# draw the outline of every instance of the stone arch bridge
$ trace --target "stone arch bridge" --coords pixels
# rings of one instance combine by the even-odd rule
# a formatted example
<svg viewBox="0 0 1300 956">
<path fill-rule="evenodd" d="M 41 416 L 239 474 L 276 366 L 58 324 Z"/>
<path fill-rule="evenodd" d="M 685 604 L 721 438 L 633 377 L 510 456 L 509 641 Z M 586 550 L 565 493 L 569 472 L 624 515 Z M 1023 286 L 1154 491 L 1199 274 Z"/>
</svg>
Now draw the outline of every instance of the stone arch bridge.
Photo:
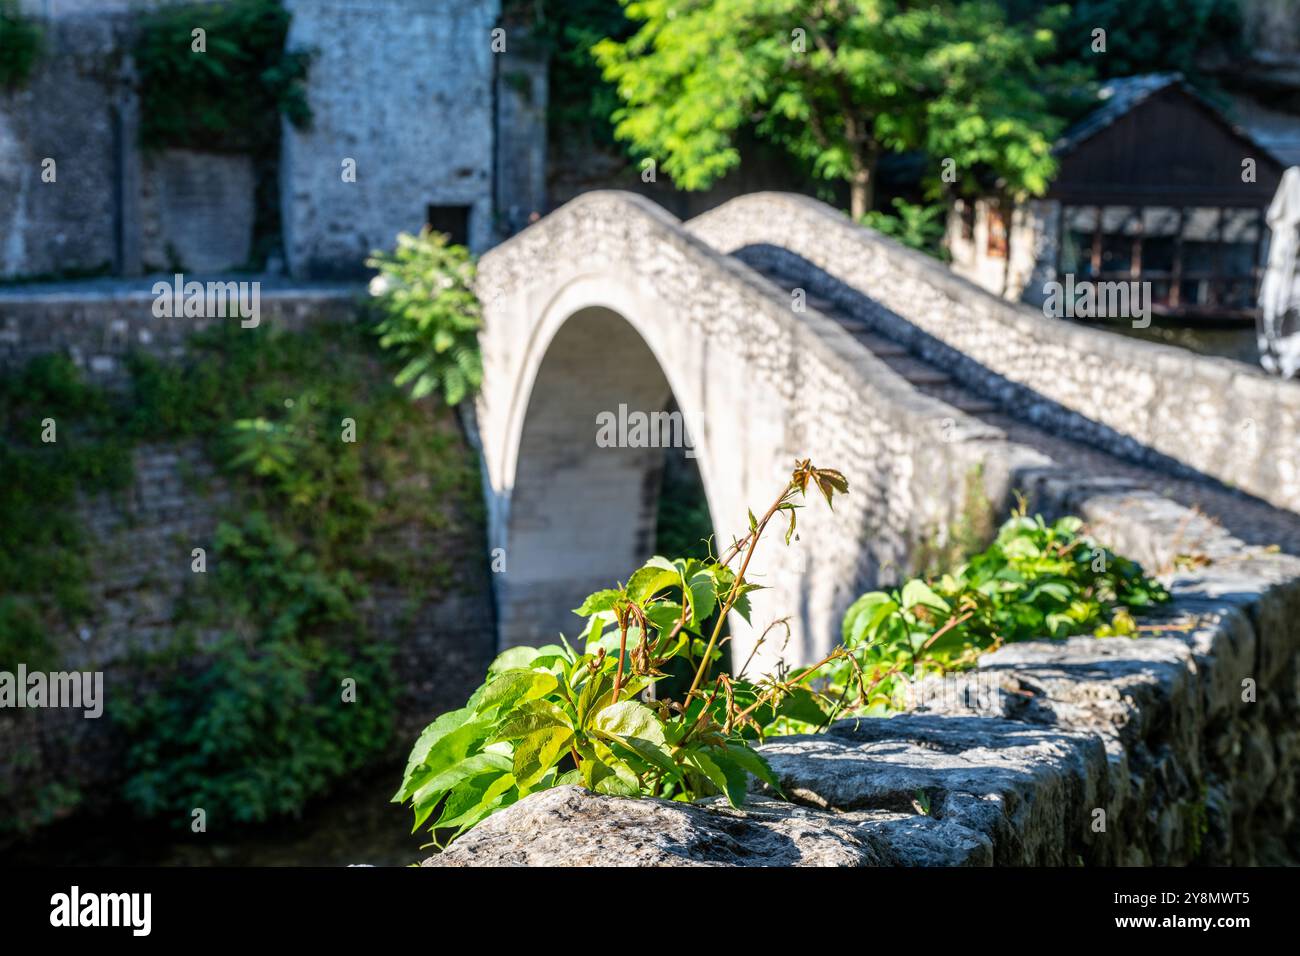
<svg viewBox="0 0 1300 956">
<path fill-rule="evenodd" d="M 998 517 L 1018 490 L 1045 512 L 1073 510 L 1105 528 L 1112 543 L 1150 561 L 1166 557 L 1150 532 L 1162 523 L 1300 552 L 1300 386 L 1275 381 L 1244 366 L 1046 318 L 1034 310 L 998 299 L 950 273 L 943 265 L 852 222 L 828 206 L 803 197 L 770 193 L 747 195 L 685 224 L 633 193 L 595 192 L 581 196 L 482 257 L 479 270 L 485 381 L 475 412 L 488 496 L 490 544 L 504 550 L 505 573 L 495 575 L 501 645 L 552 641 L 579 624 L 570 612 L 586 593 L 624 579 L 653 549 L 662 447 L 609 447 L 597 437 L 601 417 L 662 412 L 672 401 L 685 417 L 718 539 L 744 532 L 747 510 L 769 505 L 798 457 L 845 472 L 852 488 L 832 513 L 818 500 L 800 513 L 799 537 L 786 548 L 776 534 L 750 566 L 753 578 L 770 586 L 754 596 L 754 631 L 733 621 L 738 660 L 748 657 L 758 631 L 775 618 L 789 617 L 789 642 L 768 641 L 756 660 L 803 662 L 833 645 L 843 609 L 864 589 L 895 580 L 982 513 Z"/>
</svg>

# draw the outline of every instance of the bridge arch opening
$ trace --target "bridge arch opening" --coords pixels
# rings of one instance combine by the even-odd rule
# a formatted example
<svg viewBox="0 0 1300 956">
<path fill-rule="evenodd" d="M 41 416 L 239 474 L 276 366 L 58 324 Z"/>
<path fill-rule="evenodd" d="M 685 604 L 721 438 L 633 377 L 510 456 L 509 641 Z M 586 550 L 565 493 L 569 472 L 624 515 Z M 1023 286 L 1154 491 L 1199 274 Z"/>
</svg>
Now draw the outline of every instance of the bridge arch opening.
<svg viewBox="0 0 1300 956">
<path fill-rule="evenodd" d="M 547 345 L 526 398 L 505 519 L 507 571 L 497 582 L 501 647 L 555 642 L 559 633 L 572 637 L 582 626 L 572 611 L 588 593 L 623 582 L 655 550 L 659 538 L 668 549 L 695 544 L 714 530 L 707 498 L 684 415 L 658 357 L 630 321 L 609 307 L 587 307 L 570 314 Z M 662 514 L 671 525 L 659 525 L 663 493 L 671 496 Z"/>
</svg>

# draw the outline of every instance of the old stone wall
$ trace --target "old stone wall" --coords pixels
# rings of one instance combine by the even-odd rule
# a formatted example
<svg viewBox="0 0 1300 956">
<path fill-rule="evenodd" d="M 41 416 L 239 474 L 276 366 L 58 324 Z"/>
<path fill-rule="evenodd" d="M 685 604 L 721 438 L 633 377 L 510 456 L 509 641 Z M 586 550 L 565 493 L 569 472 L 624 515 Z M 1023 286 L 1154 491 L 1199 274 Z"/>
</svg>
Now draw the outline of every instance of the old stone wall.
<svg viewBox="0 0 1300 956">
<path fill-rule="evenodd" d="M 13 91 L 0 90 L 0 278 L 108 271 L 119 268 L 123 256 L 120 207 L 115 199 L 127 150 L 123 139 L 131 135 L 124 118 L 132 100 L 122 57 L 130 25 L 120 16 L 62 18 L 44 22 L 44 51 L 27 84 Z"/>
<path fill-rule="evenodd" d="M 281 163 L 282 222 L 289 269 L 300 277 L 359 273 L 370 250 L 391 247 L 398 231 L 416 232 L 426 221 L 429 206 L 467 210 L 469 245 L 481 251 L 492 237 L 493 92 L 495 68 L 491 33 L 500 9 L 496 0 L 444 0 L 435 4 L 417 0 L 285 0 L 293 16 L 288 46 L 314 49 L 308 96 L 314 122 L 308 131 L 285 124 Z M 355 165 L 355 182 L 345 179 L 345 163 Z"/>
<path fill-rule="evenodd" d="M 306 84 L 314 121 L 308 130 L 285 123 L 279 173 L 281 223 L 288 268 L 297 277 L 359 276 L 372 249 L 391 247 L 399 231 L 416 232 L 427 220 L 449 229 L 464 221 L 463 240 L 481 251 L 493 240 L 497 98 L 504 95 L 507 124 L 501 143 L 503 201 L 524 219 L 544 201 L 545 66 L 516 56 L 510 75 L 523 78 L 499 95 L 496 60 L 515 53 L 491 51 L 500 0 L 285 0 L 292 17 L 288 46 L 314 53 Z M 81 0 L 72 4 L 28 0 L 23 9 L 39 20 L 45 42 L 29 82 L 15 91 L 0 91 L 0 278 L 69 277 L 91 273 L 130 275 L 178 268 L 203 273 L 244 267 L 251 259 L 257 185 L 251 158 L 192 149 L 141 150 L 137 80 L 131 54 L 139 13 L 173 0 Z M 47 159 L 54 161 L 55 180 L 44 181 Z"/>
<path fill-rule="evenodd" d="M 207 579 L 191 570 L 191 549 L 203 546 L 211 566 L 213 532 L 232 499 L 223 476 L 194 443 L 137 446 L 134 450 L 134 479 L 124 491 L 81 497 L 78 508 L 91 572 L 85 588 L 92 612 L 50 637 L 63 669 L 104 671 L 106 699 L 139 694 L 140 677 L 130 662 L 131 653 L 165 647 L 174 632 L 179 609 Z M 369 632 L 395 648 L 394 669 L 400 678 L 397 739 L 401 748 L 434 714 L 460 706 L 481 679 L 494 647 L 495 622 L 480 526 L 457 514 L 440 530 L 411 528 L 401 544 L 413 561 L 446 563 L 450 574 L 446 588 L 413 604 L 402 589 L 375 583 L 359 613 Z M 151 293 L 136 289 L 126 291 L 0 292 L 0 375 L 5 375 L 36 355 L 57 352 L 71 356 L 93 381 L 112 385 L 122 380 L 126 353 L 137 350 L 166 360 L 179 355 L 189 334 L 223 319 L 154 319 Z M 77 810 L 101 808 L 112 798 L 122 774 L 123 739 L 108 714 L 95 720 L 68 709 L 6 710 L 0 713 L 0 818 L 0 835 L 14 823 L 26 829 Z M 345 321 L 356 313 L 356 289 L 279 289 L 263 297 L 262 323 L 293 330 L 315 323 Z M 456 428 L 445 411 L 430 409 L 430 431 Z M 18 662 L 0 661 L 0 669 L 12 671 Z"/>
<path fill-rule="evenodd" d="M 140 255 L 144 271 L 182 270 L 207 275 L 251 264 L 255 218 L 256 175 L 252 158 L 241 154 L 214 154 L 193 150 L 167 149 L 144 157 L 140 196 Z"/>
<path fill-rule="evenodd" d="M 134 350 L 165 359 L 180 357 L 190 336 L 220 323 L 239 323 L 239 317 L 185 317 L 161 318 L 154 316 L 155 282 L 175 286 L 172 276 L 155 279 L 115 280 L 44 286 L 16 286 L 0 292 L 0 372 L 20 366 L 36 355 L 58 352 L 68 355 L 92 381 L 110 384 L 120 380 L 125 371 L 123 359 Z M 325 284 L 289 285 L 266 282 L 259 283 L 260 322 L 294 331 L 314 322 L 343 320 L 354 314 L 361 293 L 355 287 Z"/>
<path fill-rule="evenodd" d="M 176 268 L 207 273 L 244 266 L 251 260 L 256 182 L 250 157 L 193 150 L 142 150 L 139 140 L 139 99 L 132 56 L 139 6 L 83 4 L 72 10 L 58 5 L 34 10 L 45 39 L 30 80 L 14 91 L 0 91 L 0 268 L 0 279 L 67 278 L 90 274 L 133 275 Z"/>
<path fill-rule="evenodd" d="M 768 193 L 740 198 L 689 223 L 692 231 L 723 253 L 771 247 L 835 278 L 870 301 L 860 317 L 973 388 L 1060 434 L 1139 461 L 1215 478 L 1283 508 L 1300 511 L 1300 385 L 1274 379 L 1241 363 L 1200 356 L 1173 347 L 1144 342 L 1044 316 L 1031 308 L 1002 300 L 953 274 L 939 262 L 853 223 L 830 207 L 805 197 Z"/>
</svg>

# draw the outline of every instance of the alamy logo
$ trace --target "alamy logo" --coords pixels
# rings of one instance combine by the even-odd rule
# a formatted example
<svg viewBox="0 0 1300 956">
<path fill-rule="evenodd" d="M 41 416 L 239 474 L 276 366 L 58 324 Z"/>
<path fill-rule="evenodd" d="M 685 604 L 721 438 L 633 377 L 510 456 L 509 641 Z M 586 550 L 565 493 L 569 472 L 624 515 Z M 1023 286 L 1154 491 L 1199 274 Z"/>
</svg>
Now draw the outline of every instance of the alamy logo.
<svg viewBox="0 0 1300 956">
<path fill-rule="evenodd" d="M 1131 319 L 1133 328 L 1142 329 L 1149 327 L 1151 320 L 1151 282 L 1119 281 L 1096 282 L 1088 280 L 1076 281 L 1073 273 L 1066 273 L 1065 282 L 1050 281 L 1044 284 L 1045 299 L 1042 306 L 1044 315 L 1050 318 L 1118 318 Z"/>
<path fill-rule="evenodd" d="M 97 672 L 28 672 L 25 664 L 19 664 L 16 673 L 0 670 L 0 708 L 62 708 L 83 709 L 85 718 L 98 719 L 103 713 L 103 672 Z"/>
<path fill-rule="evenodd" d="M 78 886 L 73 885 L 69 893 L 56 893 L 51 898 L 50 924 L 55 927 L 131 927 L 134 936 L 148 936 L 151 931 L 151 893 L 81 893 Z"/>
<path fill-rule="evenodd" d="M 161 279 L 151 287 L 155 298 L 152 311 L 155 318 L 216 318 L 239 317 L 242 328 L 256 328 L 260 322 L 260 281 L 210 281 L 206 283 L 184 280 L 183 274 L 176 273 L 171 283 Z"/>
<path fill-rule="evenodd" d="M 617 413 L 610 411 L 599 411 L 596 416 L 596 445 L 602 448 L 685 448 L 685 457 L 694 458 L 696 454 L 691 436 L 686 428 L 685 419 L 680 411 L 658 411 L 650 413 L 635 410 L 629 411 L 627 404 L 619 404 Z"/>
<path fill-rule="evenodd" d="M 976 670 L 959 675 L 930 676 L 919 679 L 910 677 L 896 685 L 892 694 L 894 707 L 901 710 L 932 708 L 947 710 L 957 708 L 997 715 L 1004 713 L 1004 692 L 1000 676 L 992 672 Z"/>
</svg>

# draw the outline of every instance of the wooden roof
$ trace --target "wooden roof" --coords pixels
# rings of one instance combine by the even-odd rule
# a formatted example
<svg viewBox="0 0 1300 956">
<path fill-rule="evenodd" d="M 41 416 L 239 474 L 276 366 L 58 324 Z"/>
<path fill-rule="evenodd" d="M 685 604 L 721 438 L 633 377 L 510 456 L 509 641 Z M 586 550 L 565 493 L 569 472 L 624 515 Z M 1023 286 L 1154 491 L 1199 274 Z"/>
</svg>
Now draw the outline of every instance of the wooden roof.
<svg viewBox="0 0 1300 956">
<path fill-rule="evenodd" d="M 1116 80 L 1102 90 L 1107 102 L 1067 132 L 1055 149 L 1061 167 L 1047 196 L 1064 202 L 1090 204 L 1266 207 L 1272 200 L 1284 167 L 1271 153 L 1194 90 L 1177 74 L 1153 74 Z M 1242 182 L 1243 159 L 1255 159 L 1255 183 Z"/>
</svg>

